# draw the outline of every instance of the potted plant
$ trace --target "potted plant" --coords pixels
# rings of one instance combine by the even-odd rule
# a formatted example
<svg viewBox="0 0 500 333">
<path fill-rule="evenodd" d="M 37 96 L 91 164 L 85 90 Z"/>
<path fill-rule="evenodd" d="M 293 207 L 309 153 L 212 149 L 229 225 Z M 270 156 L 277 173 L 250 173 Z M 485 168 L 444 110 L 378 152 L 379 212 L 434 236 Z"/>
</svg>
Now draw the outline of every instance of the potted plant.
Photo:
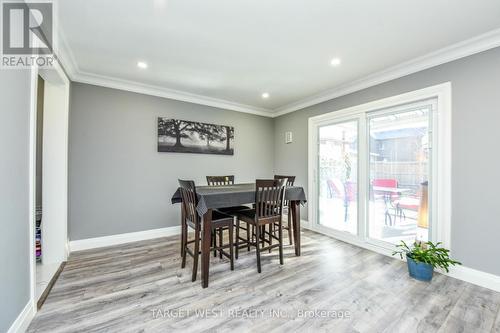
<svg viewBox="0 0 500 333">
<path fill-rule="evenodd" d="M 453 260 L 449 257 L 449 250 L 441 247 L 439 242 L 435 244 L 431 242 L 417 242 L 416 240 L 411 248 L 402 240 L 400 245 L 396 245 L 396 249 L 392 255 L 398 254 L 402 260 L 404 255 L 406 256 L 409 274 L 412 278 L 423 281 L 429 281 L 432 279 L 434 268 L 441 268 L 448 272 L 449 272 L 449 266 L 457 265 L 461 265 L 460 262 Z"/>
</svg>

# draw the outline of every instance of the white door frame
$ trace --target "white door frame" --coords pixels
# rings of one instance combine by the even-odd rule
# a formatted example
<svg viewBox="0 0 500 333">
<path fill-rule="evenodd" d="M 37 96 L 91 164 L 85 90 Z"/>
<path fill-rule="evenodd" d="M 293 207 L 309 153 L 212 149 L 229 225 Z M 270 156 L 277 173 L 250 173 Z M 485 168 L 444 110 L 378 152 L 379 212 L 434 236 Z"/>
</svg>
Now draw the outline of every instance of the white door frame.
<svg viewBox="0 0 500 333">
<path fill-rule="evenodd" d="M 318 134 L 318 126 L 333 122 L 358 119 L 358 132 L 366 132 L 366 123 L 362 116 L 377 110 L 396 107 L 400 105 L 412 103 L 433 98 L 437 98 L 437 110 L 433 112 L 431 123 L 437 134 L 433 135 L 432 164 L 433 186 L 430 187 L 431 200 L 430 205 L 432 207 L 430 221 L 439 221 L 437 230 L 433 230 L 435 236 L 434 240 L 439 240 L 446 247 L 451 249 L 451 129 L 451 82 L 441 84 L 348 108 L 309 118 L 308 125 L 308 179 L 309 197 L 308 214 L 310 226 L 315 231 L 329 235 L 333 237 L 383 254 L 391 254 L 392 250 L 386 247 L 380 242 L 373 241 L 344 232 L 333 230 L 318 225 L 317 209 L 318 205 L 317 180 Z M 358 176 L 366 173 L 367 165 L 365 156 L 367 152 L 367 144 L 361 144 L 358 148 L 360 158 L 358 165 Z M 366 198 L 359 199 L 358 212 L 358 219 L 364 219 L 362 225 L 366 227 Z M 360 193 L 366 194 L 366 184 L 362 181 L 358 183 Z M 360 230 L 358 225 L 358 234 Z"/>
<path fill-rule="evenodd" d="M 35 314 L 37 310 L 36 287 L 36 268 L 35 245 L 36 202 L 36 145 L 37 135 L 36 131 L 37 117 L 37 101 L 38 79 L 39 75 L 48 83 L 60 86 L 64 89 L 63 105 L 59 127 L 60 138 L 63 148 L 58 154 L 58 161 L 62 164 L 57 168 L 63 171 L 57 174 L 57 196 L 62 198 L 57 204 L 62 213 L 61 217 L 62 221 L 61 226 L 57 231 L 58 235 L 58 239 L 64 240 L 64 244 L 57 244 L 62 248 L 60 257 L 61 261 L 67 261 L 68 252 L 67 219 L 68 177 L 68 128 L 69 106 L 69 97 L 70 81 L 59 63 L 56 61 L 52 69 L 41 69 L 34 65 L 31 69 L 30 106 L 30 172 L 29 176 L 30 192 L 29 218 L 30 262 L 30 298 Z"/>
</svg>

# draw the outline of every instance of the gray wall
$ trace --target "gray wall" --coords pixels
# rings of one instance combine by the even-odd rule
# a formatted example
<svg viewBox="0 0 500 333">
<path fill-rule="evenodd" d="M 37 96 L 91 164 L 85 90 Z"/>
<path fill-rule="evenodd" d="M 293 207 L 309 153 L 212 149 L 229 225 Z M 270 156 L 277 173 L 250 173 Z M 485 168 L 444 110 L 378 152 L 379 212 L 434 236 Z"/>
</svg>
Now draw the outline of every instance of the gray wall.
<svg viewBox="0 0 500 333">
<path fill-rule="evenodd" d="M 180 225 L 180 207 L 170 203 L 171 196 L 177 187 L 177 178 L 193 179 L 199 184 L 206 184 L 205 175 L 234 174 L 238 182 L 251 181 L 258 177 L 272 177 L 274 140 L 273 119 L 123 91 L 72 82 L 70 109 L 69 168 L 69 238 L 74 240 Z M 157 116 L 230 125 L 235 127 L 235 156 L 171 153 L 158 153 L 156 145 L 157 139 Z"/>
<path fill-rule="evenodd" d="M 500 47 L 492 50 L 478 54 L 398 79 L 291 113 L 275 119 L 275 169 L 276 173 L 293 174 L 297 176 L 297 183 L 307 187 L 307 151 L 308 121 L 309 117 L 329 112 L 449 81 L 452 82 L 452 246 L 453 255 L 466 266 L 494 274 L 500 275 L 500 262 L 497 257 L 499 253 L 498 238 L 500 234 L 500 205 L 498 201 L 499 195 L 500 159 L 497 146 L 500 140 Z M 288 145 L 284 144 L 284 131 L 293 131 L 294 142 Z M 302 217 L 307 220 L 307 209 L 302 209 Z"/>
<path fill-rule="evenodd" d="M 30 297 L 29 250 L 29 177 L 30 99 L 30 72 L 26 70 L 2 70 L 0 76 L 0 150 L 3 156 L 0 165 L 0 221 L 1 225 L 0 244 L 1 271 L 0 276 L 0 332 L 6 332 L 16 318 L 28 302 Z"/>
</svg>

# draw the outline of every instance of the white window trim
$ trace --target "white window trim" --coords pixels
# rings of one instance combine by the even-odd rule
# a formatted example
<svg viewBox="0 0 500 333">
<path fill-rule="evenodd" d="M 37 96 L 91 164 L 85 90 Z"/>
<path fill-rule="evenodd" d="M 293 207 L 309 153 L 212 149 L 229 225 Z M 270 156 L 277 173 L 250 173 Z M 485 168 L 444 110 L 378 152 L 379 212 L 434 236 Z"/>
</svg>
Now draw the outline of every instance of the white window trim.
<svg viewBox="0 0 500 333">
<path fill-rule="evenodd" d="M 360 116 L 381 109 L 393 108 L 400 105 L 413 103 L 419 101 L 433 98 L 437 98 L 437 110 L 433 111 L 431 123 L 434 135 L 433 134 L 432 168 L 433 185 L 430 189 L 431 193 L 431 221 L 439 221 L 433 231 L 433 241 L 442 242 L 445 247 L 451 249 L 451 134 L 451 82 L 441 84 L 375 101 L 309 118 L 308 127 L 308 178 L 309 198 L 308 213 L 310 226 L 314 230 L 344 241 L 385 254 L 390 254 L 390 250 L 380 242 L 320 226 L 317 222 L 317 200 L 316 185 L 318 146 L 317 129 L 319 125 L 359 118 L 359 132 L 366 132 L 366 123 Z M 357 217 L 364 220 L 362 224 L 366 226 L 365 208 L 361 208 Z M 366 168 L 362 160 L 359 160 L 359 175 L 367 172 L 361 168 Z M 359 193 L 366 193 L 366 184 L 360 182 Z M 359 156 L 364 156 L 366 145 L 360 144 Z M 359 207 L 367 206 L 366 198 L 360 198 Z"/>
</svg>

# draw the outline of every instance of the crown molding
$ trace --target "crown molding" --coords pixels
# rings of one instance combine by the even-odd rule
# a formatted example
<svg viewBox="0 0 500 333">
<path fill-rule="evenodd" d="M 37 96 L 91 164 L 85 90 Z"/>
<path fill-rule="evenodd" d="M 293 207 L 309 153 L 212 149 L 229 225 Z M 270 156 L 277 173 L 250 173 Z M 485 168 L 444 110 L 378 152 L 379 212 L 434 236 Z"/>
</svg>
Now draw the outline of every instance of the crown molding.
<svg viewBox="0 0 500 333">
<path fill-rule="evenodd" d="M 199 95 L 158 86 L 145 84 L 137 82 L 90 73 L 79 71 L 75 76 L 73 81 L 122 90 L 149 95 L 197 104 L 240 112 L 269 117 L 273 116 L 272 110 L 261 108 L 220 99 L 212 98 L 207 96 Z"/>
<path fill-rule="evenodd" d="M 78 66 L 73 53 L 67 42 L 64 32 L 59 28 L 57 37 L 58 39 L 56 51 L 57 59 L 61 66 L 64 70 L 71 81 L 73 81 L 79 70 Z"/>
<path fill-rule="evenodd" d="M 367 76 L 363 78 L 341 85 L 337 87 L 276 109 L 273 114 L 274 118 L 289 113 L 361 90 L 383 83 L 436 66 L 462 58 L 500 46 L 500 28 L 492 31 L 452 45 L 436 51 Z"/>
</svg>

